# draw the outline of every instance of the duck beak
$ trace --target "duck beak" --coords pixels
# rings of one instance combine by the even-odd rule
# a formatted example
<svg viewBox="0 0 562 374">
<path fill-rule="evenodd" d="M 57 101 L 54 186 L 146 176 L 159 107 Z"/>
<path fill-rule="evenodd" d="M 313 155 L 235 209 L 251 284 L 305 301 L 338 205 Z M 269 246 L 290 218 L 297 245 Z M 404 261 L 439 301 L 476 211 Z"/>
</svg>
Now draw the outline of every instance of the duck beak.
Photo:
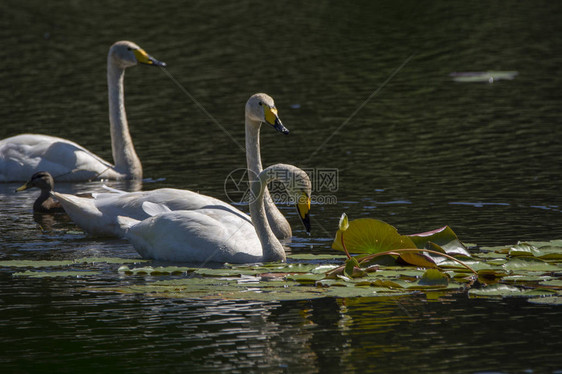
<svg viewBox="0 0 562 374">
<path fill-rule="evenodd" d="M 277 110 L 275 107 L 272 108 L 265 106 L 264 112 L 265 116 L 265 121 L 275 129 L 279 132 L 286 135 L 289 134 L 289 130 L 284 126 L 279 118 Z"/>
<path fill-rule="evenodd" d="M 25 184 L 19 187 L 14 191 L 17 192 L 18 192 L 26 190 L 32 187 L 28 184 L 30 183 L 25 183 Z"/>
<path fill-rule="evenodd" d="M 309 234 L 311 229 L 310 218 L 310 213 L 309 215 L 311 204 L 311 199 L 304 191 L 301 195 L 297 204 L 297 209 L 301 220 L 306 230 Z"/>
<path fill-rule="evenodd" d="M 160 61 L 147 54 L 143 49 L 135 49 L 137 50 L 133 50 L 133 52 L 138 62 L 142 64 L 150 65 L 155 66 L 165 67 L 167 66 L 165 62 Z"/>
</svg>

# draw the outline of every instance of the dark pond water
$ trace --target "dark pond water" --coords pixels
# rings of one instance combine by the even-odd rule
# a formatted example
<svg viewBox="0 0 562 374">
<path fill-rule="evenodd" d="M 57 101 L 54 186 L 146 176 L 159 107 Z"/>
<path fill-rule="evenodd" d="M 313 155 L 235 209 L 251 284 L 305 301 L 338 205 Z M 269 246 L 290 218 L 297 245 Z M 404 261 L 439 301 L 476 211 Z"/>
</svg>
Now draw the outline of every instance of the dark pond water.
<svg viewBox="0 0 562 374">
<path fill-rule="evenodd" d="M 332 203 L 313 205 L 313 234 L 307 238 L 292 208 L 284 207 L 296 235 L 288 250 L 293 253 L 331 253 L 330 246 L 342 211 L 351 218 L 374 217 L 396 226 L 401 233 L 413 233 L 450 225 L 463 241 L 483 245 L 513 244 L 520 240 L 561 239 L 562 94 L 562 5 L 556 2 L 336 2 L 191 1 L 184 4 L 172 1 L 95 1 L 49 2 L 4 0 L 1 5 L 0 139 L 27 131 L 70 138 L 107 159 L 112 159 L 107 119 L 106 56 L 110 44 L 128 38 L 168 65 L 168 71 L 215 119 L 210 119 L 161 70 L 141 67 L 128 70 L 125 79 L 127 112 L 134 141 L 148 179 L 141 188 L 182 187 L 225 199 L 224 180 L 230 172 L 245 165 L 245 155 L 215 122 L 219 122 L 234 139 L 243 143 L 243 104 L 252 93 L 265 91 L 275 98 L 283 123 L 292 131 L 288 138 L 263 128 L 262 155 L 265 165 L 282 162 L 320 172 L 338 173 L 335 187 L 316 185 L 315 195 Z M 151 281 L 142 277 L 121 277 L 113 265 L 106 265 L 101 276 L 78 278 L 13 278 L 14 269 L 0 269 L 0 337 L 5 346 L 0 353 L 2 372 L 265 372 L 505 372 L 561 372 L 562 313 L 560 307 L 534 305 L 518 299 L 476 300 L 459 293 L 430 300 L 423 296 L 276 302 L 174 300 L 85 291 L 86 285 L 108 286 Z M 0 185 L 0 259 L 73 259 L 91 256 L 137 258 L 136 252 L 126 241 L 93 239 L 82 234 L 71 222 L 34 218 L 30 208 L 37 192 L 13 193 L 18 184 Z M 516 79 L 481 83 L 454 82 L 451 72 L 517 71 Z M 101 190 L 101 182 L 56 186 L 63 193 Z M 130 189 L 136 187 L 114 182 L 115 187 Z"/>
</svg>

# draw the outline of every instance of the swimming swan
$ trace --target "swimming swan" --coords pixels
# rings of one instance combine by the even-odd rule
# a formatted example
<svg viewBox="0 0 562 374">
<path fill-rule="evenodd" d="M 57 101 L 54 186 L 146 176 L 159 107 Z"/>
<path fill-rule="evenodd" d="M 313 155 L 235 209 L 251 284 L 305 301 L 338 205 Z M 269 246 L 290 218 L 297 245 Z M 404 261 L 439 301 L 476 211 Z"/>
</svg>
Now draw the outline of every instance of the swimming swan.
<svg viewBox="0 0 562 374">
<path fill-rule="evenodd" d="M 308 229 L 311 190 L 309 178 L 305 172 L 292 165 L 277 164 L 267 168 L 259 174 L 256 181 L 250 184 L 251 192 L 250 209 L 253 225 L 222 209 L 203 209 L 188 211 L 183 210 L 158 212 L 153 216 L 142 221 L 135 220 L 127 217 L 119 217 L 118 221 L 123 229 L 124 235 L 143 258 L 175 262 L 213 262 L 244 263 L 286 261 L 286 255 L 283 247 L 272 231 L 267 219 L 264 204 L 266 184 L 273 180 L 281 181 L 287 189 L 291 198 L 296 204 L 304 224 Z M 151 203 L 144 203 L 147 212 L 152 209 Z"/>
<path fill-rule="evenodd" d="M 258 176 L 263 170 L 261 158 L 260 145 L 260 129 L 263 122 L 273 125 L 275 129 L 284 134 L 290 133 L 280 122 L 276 108 L 273 99 L 269 96 L 265 94 L 255 94 L 247 101 L 245 111 L 245 140 L 248 177 L 250 183 L 256 181 Z M 290 225 L 286 219 L 276 206 L 267 188 L 265 189 L 265 208 L 268 220 L 276 237 L 282 240 L 288 239 L 292 237 L 292 231 Z M 260 110 L 263 107 L 265 118 Z"/>
<path fill-rule="evenodd" d="M 16 193 L 22 191 L 35 187 L 40 188 L 41 193 L 34 203 L 33 210 L 36 213 L 61 213 L 65 211 L 59 202 L 54 200 L 51 194 L 54 187 L 54 182 L 52 176 L 47 172 L 41 171 L 34 174 L 28 182 L 16 189 Z"/>
<path fill-rule="evenodd" d="M 142 209 L 144 201 L 164 205 L 170 210 L 194 210 L 217 206 L 221 206 L 250 221 L 249 217 L 238 209 L 220 200 L 187 190 L 166 188 L 143 192 L 99 193 L 93 194 L 93 198 L 82 198 L 67 194 L 54 193 L 55 197 L 59 200 L 73 221 L 89 234 L 100 236 L 119 236 L 122 232 L 117 221 L 117 216 L 124 216 L 139 220 L 144 220 L 150 216 Z M 245 109 L 246 137 L 246 151 L 248 168 L 253 171 L 248 174 L 254 180 L 262 169 L 259 148 L 259 132 L 262 121 L 285 134 L 289 131 L 283 126 L 280 120 L 272 98 L 265 94 L 260 93 L 252 96 L 247 101 Z M 282 240 L 290 238 L 292 234 L 289 224 L 282 214 L 278 211 L 266 190 L 266 208 L 270 208 L 269 212 L 273 212 L 268 218 L 275 235 Z"/>
<path fill-rule="evenodd" d="M 119 41 L 112 45 L 109 51 L 107 61 L 107 71 L 109 102 L 109 115 L 113 158 L 116 165 L 111 164 L 74 142 L 61 138 L 37 134 L 23 134 L 8 138 L 0 141 L 0 182 L 19 181 L 25 181 L 33 174 L 38 171 L 48 171 L 56 181 L 87 181 L 97 179 L 142 179 L 142 165 L 135 151 L 129 131 L 124 104 L 124 88 L 123 84 L 125 69 L 134 66 L 138 63 L 155 66 L 165 66 L 165 64 L 153 58 L 137 45 L 128 41 Z"/>
</svg>

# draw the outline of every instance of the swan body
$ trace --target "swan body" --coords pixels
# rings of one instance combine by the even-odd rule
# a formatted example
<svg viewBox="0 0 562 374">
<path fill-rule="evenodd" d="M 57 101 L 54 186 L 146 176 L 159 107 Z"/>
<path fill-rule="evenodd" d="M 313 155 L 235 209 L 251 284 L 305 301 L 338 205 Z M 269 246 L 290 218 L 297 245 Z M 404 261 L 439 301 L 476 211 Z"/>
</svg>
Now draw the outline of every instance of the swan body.
<svg viewBox="0 0 562 374">
<path fill-rule="evenodd" d="M 98 179 L 142 179 L 142 166 L 134 148 L 129 131 L 124 104 L 124 73 L 126 68 L 137 65 L 138 63 L 155 66 L 166 66 L 163 62 L 158 61 L 150 56 L 136 44 L 128 41 L 120 41 L 111 46 L 107 60 L 107 69 L 110 125 L 114 165 L 102 159 L 78 144 L 66 139 L 40 134 L 23 134 L 0 140 L 0 182 L 25 181 L 34 173 L 40 171 L 48 171 L 56 181 L 86 181 Z"/>
<path fill-rule="evenodd" d="M 277 261 L 285 261 L 286 255 L 283 247 L 272 231 L 267 220 L 264 205 L 264 194 L 267 183 L 272 180 L 280 180 L 286 187 L 297 203 L 300 216 L 308 230 L 309 228 L 310 190 L 310 182 L 306 173 L 300 169 L 290 165 L 277 164 L 269 167 L 260 173 L 256 182 L 252 183 L 251 189 L 253 198 L 250 204 L 253 225 L 246 220 L 241 220 L 234 214 L 213 208 L 188 211 L 182 210 L 159 213 L 142 221 L 135 220 L 128 217 L 119 217 L 118 220 L 125 236 L 143 258 L 174 262 L 206 263 L 210 262 L 247 263 Z"/>
<path fill-rule="evenodd" d="M 216 206 L 231 212 L 249 223 L 251 219 L 247 215 L 229 204 L 217 199 L 187 190 L 165 188 L 151 191 L 129 193 L 121 191 L 114 193 L 101 193 L 93 194 L 93 198 L 82 198 L 66 194 L 54 193 L 54 195 L 74 222 L 89 234 L 99 236 L 120 236 L 122 231 L 117 220 L 118 216 L 129 217 L 139 221 L 150 217 L 143 209 L 143 202 L 160 204 L 171 210 L 197 210 Z M 262 170 L 259 148 L 259 131 L 262 121 L 283 133 L 289 133 L 280 121 L 272 98 L 265 94 L 254 94 L 248 101 L 246 105 L 246 150 L 248 163 L 251 167 L 250 180 L 254 181 Z M 273 203 L 266 189 L 266 209 L 271 227 L 276 237 L 282 240 L 290 239 L 292 232 L 289 224 Z"/>
<path fill-rule="evenodd" d="M 53 177 L 47 172 L 41 171 L 34 174 L 33 175 L 30 180 L 20 187 L 16 189 L 16 192 L 23 191 L 35 187 L 40 188 L 41 193 L 34 203 L 33 208 L 34 213 L 61 213 L 65 211 L 58 201 L 55 201 L 51 195 L 54 185 Z"/>
<path fill-rule="evenodd" d="M 61 203 L 67 213 L 76 224 L 89 234 L 99 236 L 122 236 L 122 231 L 117 221 L 118 216 L 129 217 L 136 220 L 143 220 L 151 216 L 142 208 L 145 202 L 161 205 L 166 210 L 194 210 L 212 208 L 230 213 L 243 221 L 251 222 L 248 215 L 227 203 L 209 196 L 203 195 L 187 190 L 164 188 L 151 191 L 96 193 L 92 194 L 92 198 L 80 197 L 70 194 L 65 194 L 53 192 L 53 196 Z"/>
</svg>

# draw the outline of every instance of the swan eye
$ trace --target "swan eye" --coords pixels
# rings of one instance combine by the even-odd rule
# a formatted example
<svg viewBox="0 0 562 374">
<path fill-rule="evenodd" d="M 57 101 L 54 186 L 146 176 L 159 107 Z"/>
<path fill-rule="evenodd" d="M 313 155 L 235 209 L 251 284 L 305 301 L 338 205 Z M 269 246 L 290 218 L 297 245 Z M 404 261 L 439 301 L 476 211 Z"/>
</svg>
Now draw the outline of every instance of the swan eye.
<svg viewBox="0 0 562 374">
<path fill-rule="evenodd" d="M 258 104 L 261 106 L 264 104 L 260 101 Z"/>
</svg>

